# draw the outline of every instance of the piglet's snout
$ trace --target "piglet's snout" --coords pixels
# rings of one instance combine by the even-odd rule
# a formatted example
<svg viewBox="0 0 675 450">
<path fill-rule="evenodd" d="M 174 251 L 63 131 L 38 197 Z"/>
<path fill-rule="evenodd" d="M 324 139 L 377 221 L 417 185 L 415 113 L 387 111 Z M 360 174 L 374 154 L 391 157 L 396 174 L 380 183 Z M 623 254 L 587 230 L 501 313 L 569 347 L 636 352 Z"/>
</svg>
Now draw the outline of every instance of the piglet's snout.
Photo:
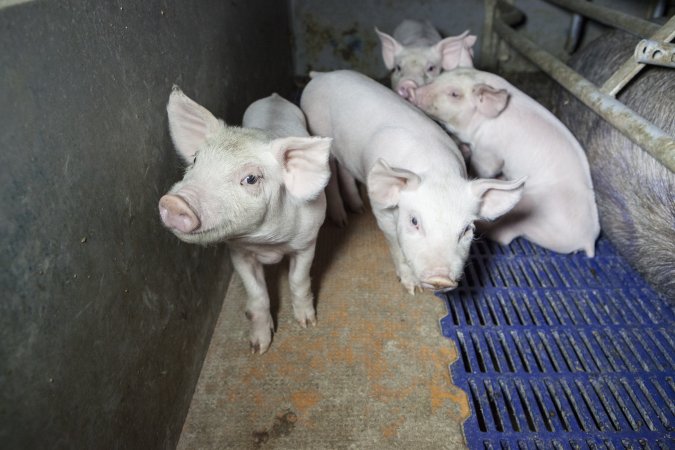
<svg viewBox="0 0 675 450">
<path fill-rule="evenodd" d="M 423 286 L 429 289 L 440 291 L 446 291 L 454 289 L 458 286 L 458 282 L 446 276 L 442 275 L 435 275 L 424 278 L 422 281 Z"/>
<path fill-rule="evenodd" d="M 184 233 L 189 233 L 198 229 L 201 225 L 200 220 L 196 214 L 184 200 L 178 196 L 169 194 L 162 197 L 159 202 L 159 210 L 162 221 L 169 229 L 174 229 Z"/>
<path fill-rule="evenodd" d="M 410 101 L 414 101 L 415 91 L 418 86 L 416 82 L 412 80 L 407 79 L 400 82 L 397 89 L 398 94 L 402 97 Z"/>
<path fill-rule="evenodd" d="M 415 105 L 423 109 L 429 107 L 432 99 L 432 95 L 428 90 L 428 85 L 424 85 L 426 86 L 417 87 L 410 90 L 410 96 L 408 100 Z"/>
</svg>

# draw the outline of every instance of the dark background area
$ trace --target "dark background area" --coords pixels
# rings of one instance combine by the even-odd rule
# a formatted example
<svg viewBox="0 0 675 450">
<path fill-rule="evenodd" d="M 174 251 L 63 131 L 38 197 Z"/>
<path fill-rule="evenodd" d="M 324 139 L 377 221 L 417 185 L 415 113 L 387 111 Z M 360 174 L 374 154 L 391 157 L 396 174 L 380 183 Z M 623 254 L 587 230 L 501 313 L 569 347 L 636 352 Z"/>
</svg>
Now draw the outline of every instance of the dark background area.
<svg viewBox="0 0 675 450">
<path fill-rule="evenodd" d="M 182 169 L 169 138 L 165 107 L 173 83 L 178 84 L 187 94 L 230 123 L 238 125 L 247 104 L 274 91 L 287 96 L 291 87 L 292 62 L 287 2 L 202 0 L 197 2 L 158 0 L 138 2 L 71 1 L 31 2 L 0 8 L 0 146 L 2 150 L 0 227 L 2 242 L 0 329 L 0 445 L 4 448 L 169 448 L 175 447 L 232 270 L 224 246 L 203 248 L 182 243 L 160 225 L 156 201 L 181 175 Z"/>
</svg>

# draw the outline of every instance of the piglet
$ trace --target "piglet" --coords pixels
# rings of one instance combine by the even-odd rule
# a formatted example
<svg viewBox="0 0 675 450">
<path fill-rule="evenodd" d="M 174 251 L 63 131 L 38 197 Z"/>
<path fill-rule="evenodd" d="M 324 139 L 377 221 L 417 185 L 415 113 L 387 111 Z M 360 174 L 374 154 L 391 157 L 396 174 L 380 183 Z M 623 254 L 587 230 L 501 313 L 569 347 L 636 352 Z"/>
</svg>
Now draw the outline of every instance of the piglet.
<svg viewBox="0 0 675 450">
<path fill-rule="evenodd" d="M 290 287 L 295 318 L 303 327 L 316 322 L 309 275 L 319 228 L 324 221 L 326 200 L 323 190 L 330 176 L 328 161 L 331 139 L 308 136 L 304 114 L 294 105 L 275 94 L 255 102 L 245 111 L 242 128 L 227 125 L 188 97 L 179 88 L 174 88 L 167 105 L 170 133 L 178 154 L 188 166 L 183 179 L 177 183 L 159 200 L 159 212 L 163 224 L 181 240 L 188 243 L 205 244 L 224 242 L 229 246 L 233 265 L 242 280 L 248 295 L 246 315 L 251 322 L 250 341 L 252 353 L 264 353 L 272 342 L 273 324 L 262 265 L 277 263 L 287 254 L 290 258 Z"/>
<path fill-rule="evenodd" d="M 405 20 L 394 29 L 393 37 L 375 28 L 382 45 L 382 55 L 386 68 L 393 71 L 391 77 L 391 88 L 404 98 L 408 98 L 410 89 L 431 82 L 440 74 L 442 69 L 449 70 L 459 67 L 473 67 L 473 52 L 472 48 L 476 41 L 476 36 L 470 35 L 468 30 L 460 35 L 442 39 L 438 32 L 429 21 L 421 22 L 413 20 Z"/>
<path fill-rule="evenodd" d="M 350 175 L 353 187 L 356 180 L 366 184 L 372 210 L 388 242 L 397 273 L 403 286 L 413 295 L 416 289 L 447 290 L 455 288 L 458 284 L 474 233 L 474 219 L 492 220 L 509 211 L 520 199 L 525 179 L 509 181 L 482 179 L 468 181 L 464 161 L 456 145 L 444 130 L 412 104 L 370 78 L 353 71 L 337 71 L 326 73 L 314 73 L 301 98 L 301 105 L 313 133 L 334 138 L 331 152 L 343 170 L 340 175 Z M 328 190 L 329 204 L 338 195 Z M 355 187 L 346 194 L 359 195 Z"/>
<path fill-rule="evenodd" d="M 528 181 L 521 201 L 511 212 L 484 228 L 489 238 L 506 245 L 519 235 L 543 247 L 562 253 L 584 250 L 589 257 L 593 257 L 595 245 L 600 229 L 594 193 L 587 160 L 582 148 L 569 130 L 548 110 L 499 76 L 470 68 L 459 68 L 439 76 L 434 82 L 412 91 L 412 101 L 471 147 L 470 164 L 478 176 L 517 179 L 526 176 Z"/>
</svg>

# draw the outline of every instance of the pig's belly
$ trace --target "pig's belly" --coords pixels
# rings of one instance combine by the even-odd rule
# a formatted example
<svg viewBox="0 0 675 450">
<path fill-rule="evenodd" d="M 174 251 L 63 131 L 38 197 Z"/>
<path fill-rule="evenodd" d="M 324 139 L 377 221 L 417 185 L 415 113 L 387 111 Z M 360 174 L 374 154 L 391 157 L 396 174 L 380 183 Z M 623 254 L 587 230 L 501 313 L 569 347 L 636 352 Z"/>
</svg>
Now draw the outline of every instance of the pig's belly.
<svg viewBox="0 0 675 450">
<path fill-rule="evenodd" d="M 253 245 L 255 246 L 246 246 L 248 251 L 252 253 L 260 263 L 265 264 L 275 264 L 279 262 L 283 258 L 286 253 L 288 253 L 288 249 L 282 246 L 277 247 L 273 246 Z"/>
<path fill-rule="evenodd" d="M 280 251 L 269 250 L 261 251 L 256 250 L 254 253 L 258 261 L 263 264 L 275 264 L 279 262 L 284 257 L 284 252 Z"/>
</svg>

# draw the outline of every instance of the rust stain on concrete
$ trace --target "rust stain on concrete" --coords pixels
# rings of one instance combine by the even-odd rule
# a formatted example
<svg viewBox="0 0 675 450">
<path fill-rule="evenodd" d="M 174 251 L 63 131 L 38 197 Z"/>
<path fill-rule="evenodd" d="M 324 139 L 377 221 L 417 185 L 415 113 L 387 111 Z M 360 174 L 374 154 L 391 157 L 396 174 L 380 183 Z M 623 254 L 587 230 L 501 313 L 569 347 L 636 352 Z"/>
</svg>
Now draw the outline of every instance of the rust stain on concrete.
<svg viewBox="0 0 675 450">
<path fill-rule="evenodd" d="M 318 404 L 321 399 L 321 395 L 318 391 L 312 390 L 302 390 L 291 393 L 291 402 L 293 405 L 295 410 L 302 416 L 311 408 Z"/>
<path fill-rule="evenodd" d="M 370 213 L 350 216 L 350 224 L 343 230 L 326 223 L 321 233 L 312 276 L 317 303 L 318 325 L 304 330 L 294 322 L 289 299 L 286 264 L 268 272 L 268 285 L 278 291 L 277 329 L 270 350 L 262 356 L 250 355 L 247 341 L 248 323 L 244 316 L 245 295 L 239 278 L 233 277 L 178 448 L 244 448 L 270 446 L 280 449 L 310 448 L 464 448 L 461 423 L 468 415 L 469 408 L 466 395 L 451 384 L 449 365 L 458 357 L 453 343 L 441 335 L 439 319 L 447 313 L 443 303 L 430 293 L 409 296 L 397 280 L 384 237 Z M 277 427 L 277 431 L 292 430 L 287 433 L 273 432 L 275 423 L 279 422 L 279 410 L 295 414 L 292 428 Z"/>
</svg>

